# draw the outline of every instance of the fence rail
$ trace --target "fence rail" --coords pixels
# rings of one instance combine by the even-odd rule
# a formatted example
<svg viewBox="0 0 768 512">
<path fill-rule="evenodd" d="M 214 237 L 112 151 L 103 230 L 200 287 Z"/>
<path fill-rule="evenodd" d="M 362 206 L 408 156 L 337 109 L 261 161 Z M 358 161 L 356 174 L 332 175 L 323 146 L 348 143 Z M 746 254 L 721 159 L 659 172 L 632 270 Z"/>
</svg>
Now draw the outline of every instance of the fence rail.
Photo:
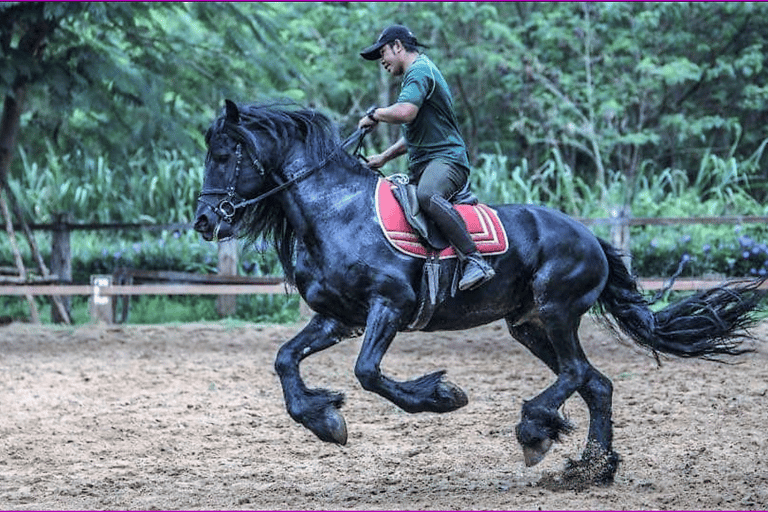
<svg viewBox="0 0 768 512">
<path fill-rule="evenodd" d="M 608 218 L 576 218 L 585 225 L 635 226 L 650 225 L 660 225 L 664 226 L 673 225 L 686 225 L 703 224 L 708 225 L 731 224 L 768 223 L 768 216 L 718 216 L 696 217 L 634 217 L 619 216 Z"/>
<path fill-rule="evenodd" d="M 21 295 L 44 296 L 54 295 L 69 296 L 89 296 L 93 295 L 110 296 L 165 295 L 231 295 L 254 294 L 293 294 L 298 293 L 296 289 L 284 282 L 269 284 L 150 284 L 128 285 L 61 285 L 57 284 L 23 285 L 0 285 L 0 296 L 7 295 Z M 701 290 L 711 288 L 728 281 L 722 279 L 677 278 L 669 289 L 680 291 Z M 640 288 L 648 291 L 661 289 L 667 287 L 669 279 L 665 278 L 639 278 L 637 281 Z M 768 281 L 761 284 L 761 289 L 768 289 Z"/>
<path fill-rule="evenodd" d="M 155 284 L 98 286 L 81 284 L 77 285 L 57 285 L 0 285 L 0 295 L 17 296 L 29 295 L 34 296 L 88 296 L 92 295 L 111 296 L 164 295 L 229 295 L 297 293 L 295 289 L 285 284 Z"/>
<path fill-rule="evenodd" d="M 649 225 L 683 225 L 704 224 L 708 225 L 731 224 L 768 223 L 768 216 L 736 215 L 732 216 L 678 217 L 641 217 L 621 216 L 601 218 L 573 217 L 586 225 L 632 226 Z M 185 231 L 193 229 L 193 223 L 175 223 L 161 224 L 139 223 L 91 223 L 61 222 L 57 223 L 29 224 L 29 229 L 36 231 L 52 231 L 64 229 L 72 231 L 87 231 L 137 229 L 156 231 Z M 19 230 L 20 226 L 14 225 L 14 229 Z"/>
</svg>

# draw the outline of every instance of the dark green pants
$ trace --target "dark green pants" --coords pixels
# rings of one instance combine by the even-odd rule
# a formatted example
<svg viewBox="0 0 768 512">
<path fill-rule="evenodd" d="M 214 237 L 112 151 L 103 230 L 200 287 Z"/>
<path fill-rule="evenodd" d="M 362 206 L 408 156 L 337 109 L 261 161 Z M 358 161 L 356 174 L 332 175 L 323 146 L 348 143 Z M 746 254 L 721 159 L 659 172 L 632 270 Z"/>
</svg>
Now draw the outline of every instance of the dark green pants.
<svg viewBox="0 0 768 512">
<path fill-rule="evenodd" d="M 434 160 L 427 165 L 419 177 L 417 185 L 417 196 L 420 208 L 433 221 L 455 249 L 463 256 L 478 251 L 467 230 L 466 225 L 461 217 L 452 207 L 450 201 L 453 196 L 463 188 L 469 178 L 467 170 L 444 161 Z"/>
</svg>

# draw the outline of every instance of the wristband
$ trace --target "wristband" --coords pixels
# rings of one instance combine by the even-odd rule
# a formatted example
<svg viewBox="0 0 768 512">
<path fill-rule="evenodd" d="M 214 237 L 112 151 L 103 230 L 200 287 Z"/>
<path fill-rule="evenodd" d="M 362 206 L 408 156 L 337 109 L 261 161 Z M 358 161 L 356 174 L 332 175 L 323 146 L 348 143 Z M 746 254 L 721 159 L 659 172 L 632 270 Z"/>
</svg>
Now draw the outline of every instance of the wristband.
<svg viewBox="0 0 768 512">
<path fill-rule="evenodd" d="M 366 116 L 367 117 L 375 123 L 377 123 L 380 121 L 375 118 L 375 112 L 378 107 L 372 107 L 367 111 Z"/>
</svg>

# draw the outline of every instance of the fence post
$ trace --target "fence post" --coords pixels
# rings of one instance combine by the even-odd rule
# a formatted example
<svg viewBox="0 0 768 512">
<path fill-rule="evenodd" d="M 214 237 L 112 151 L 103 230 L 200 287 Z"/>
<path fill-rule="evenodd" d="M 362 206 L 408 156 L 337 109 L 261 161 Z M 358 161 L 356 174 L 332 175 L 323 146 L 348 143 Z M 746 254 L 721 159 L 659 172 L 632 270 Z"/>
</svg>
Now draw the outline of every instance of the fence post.
<svg viewBox="0 0 768 512">
<path fill-rule="evenodd" d="M 69 212 L 60 213 L 53 214 L 53 220 L 55 225 L 52 231 L 51 259 L 50 263 L 51 273 L 58 277 L 58 282 L 64 284 L 70 284 L 72 280 L 71 249 L 69 224 L 71 221 L 71 216 Z M 52 319 L 54 323 L 67 323 L 69 319 L 63 318 L 57 307 L 52 307 Z M 57 297 L 69 318 L 71 311 L 71 297 Z"/>
<path fill-rule="evenodd" d="M 113 318 L 112 296 L 101 294 L 101 289 L 108 288 L 112 285 L 112 275 L 91 275 L 91 284 L 93 288 L 92 294 L 89 299 L 89 308 L 91 320 L 95 323 L 103 323 L 110 324 L 114 323 Z"/>
<path fill-rule="evenodd" d="M 238 243 L 236 238 L 231 239 L 219 242 L 218 251 L 218 275 L 223 276 L 234 276 L 238 274 Z M 221 295 L 217 297 L 216 304 L 217 313 L 222 317 L 232 316 L 236 313 L 237 295 Z"/>
<path fill-rule="evenodd" d="M 613 246 L 619 249 L 622 254 L 622 258 L 627 268 L 631 274 L 630 229 L 629 223 L 625 221 L 631 216 L 631 207 L 627 205 L 613 207 L 610 212 L 611 218 L 616 220 L 611 225 L 611 239 Z"/>
</svg>

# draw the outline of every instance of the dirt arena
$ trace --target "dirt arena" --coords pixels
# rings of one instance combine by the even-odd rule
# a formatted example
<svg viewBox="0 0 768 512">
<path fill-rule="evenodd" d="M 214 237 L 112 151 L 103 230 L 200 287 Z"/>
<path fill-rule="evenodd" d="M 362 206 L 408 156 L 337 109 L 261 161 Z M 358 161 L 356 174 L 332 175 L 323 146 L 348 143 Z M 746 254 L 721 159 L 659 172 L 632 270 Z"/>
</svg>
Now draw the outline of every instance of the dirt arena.
<svg viewBox="0 0 768 512">
<path fill-rule="evenodd" d="M 522 400 L 533 396 L 552 382 L 553 374 L 509 337 L 502 323 L 459 333 L 400 334 L 383 363 L 385 373 L 406 380 L 441 368 L 470 395 L 470 405 L 454 413 L 410 415 L 358 386 L 352 370 L 361 339 L 352 339 L 306 360 L 302 368 L 307 384 L 345 391 L 349 442 L 345 448 L 325 444 L 287 417 L 272 360 L 278 346 L 302 326 L 237 325 L 37 327 L 18 323 L 0 327 L 0 509 L 525 509 L 768 509 L 768 323 L 755 328 L 757 353 L 739 358 L 740 364 L 724 365 L 698 360 L 666 360 L 659 369 L 649 355 L 586 320 L 582 328 L 582 340 L 591 361 L 614 381 L 615 450 L 623 457 L 614 485 L 577 492 L 553 492 L 535 485 L 542 476 L 560 470 L 567 458 L 578 458 L 586 435 L 586 407 L 577 396 L 566 402 L 565 412 L 578 428 L 563 444 L 556 445 L 540 466 L 525 468 L 514 434 Z"/>
</svg>

